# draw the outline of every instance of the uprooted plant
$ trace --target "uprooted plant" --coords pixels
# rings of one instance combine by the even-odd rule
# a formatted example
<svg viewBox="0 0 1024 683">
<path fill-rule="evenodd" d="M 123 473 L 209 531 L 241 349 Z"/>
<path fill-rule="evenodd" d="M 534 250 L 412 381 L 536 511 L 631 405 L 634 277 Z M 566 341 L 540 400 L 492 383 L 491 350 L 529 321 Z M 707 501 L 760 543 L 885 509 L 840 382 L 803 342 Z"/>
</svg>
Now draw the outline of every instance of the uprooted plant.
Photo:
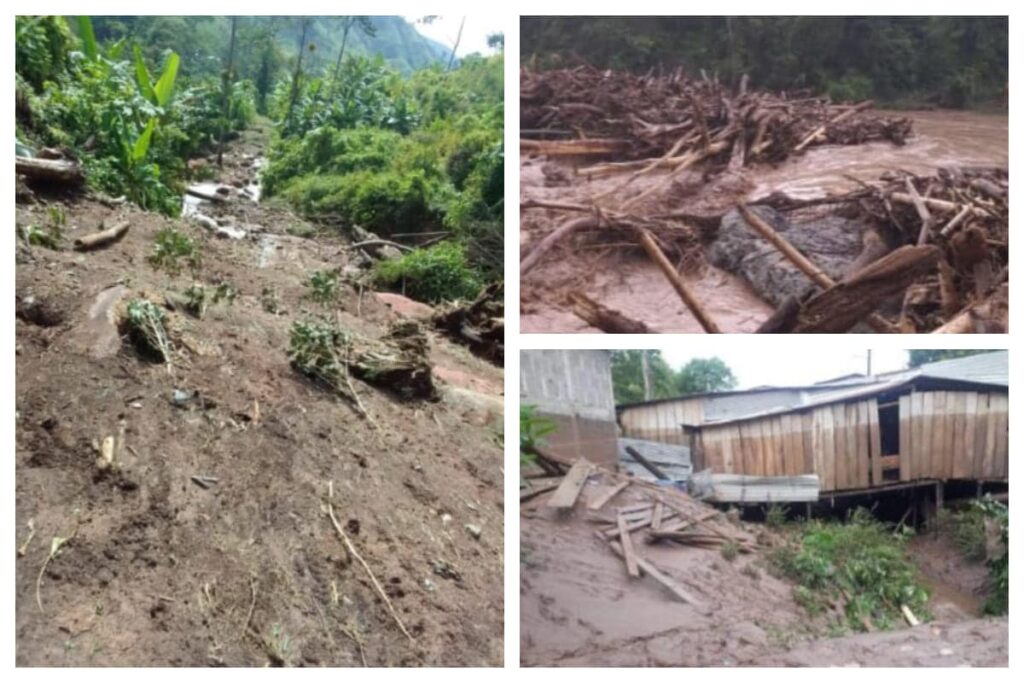
<svg viewBox="0 0 1024 683">
<path fill-rule="evenodd" d="M 432 381 L 431 367 L 427 360 L 427 342 L 424 334 L 416 323 L 397 323 L 381 340 L 373 341 L 362 339 L 343 331 L 334 323 L 324 320 L 307 320 L 294 322 L 291 329 L 288 355 L 293 366 L 302 373 L 323 383 L 355 404 L 363 414 L 367 414 L 351 381 L 351 374 L 368 383 L 386 388 L 406 398 L 436 398 L 436 390 Z"/>
<path fill-rule="evenodd" d="M 166 326 L 167 319 L 164 311 L 151 301 L 143 298 L 135 298 L 128 301 L 123 320 L 123 325 L 130 339 L 143 354 L 152 357 L 169 364 L 172 359 L 172 348 Z"/>
<path fill-rule="evenodd" d="M 224 302 L 232 304 L 238 295 L 238 291 L 230 282 L 221 282 L 211 292 L 208 287 L 200 283 L 194 283 L 184 290 L 184 308 L 192 315 L 198 318 L 202 318 L 211 306 Z"/>
</svg>

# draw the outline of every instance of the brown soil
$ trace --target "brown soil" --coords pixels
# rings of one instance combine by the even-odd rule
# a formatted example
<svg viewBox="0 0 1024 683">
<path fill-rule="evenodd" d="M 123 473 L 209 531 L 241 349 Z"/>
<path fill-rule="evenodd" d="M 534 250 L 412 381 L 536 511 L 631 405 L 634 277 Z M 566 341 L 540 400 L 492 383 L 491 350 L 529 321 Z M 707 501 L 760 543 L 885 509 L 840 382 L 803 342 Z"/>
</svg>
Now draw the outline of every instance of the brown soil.
<svg viewBox="0 0 1024 683">
<path fill-rule="evenodd" d="M 501 406 L 502 372 L 437 334 L 430 334 L 430 359 L 441 375 L 442 400 L 410 403 L 382 388 L 356 382 L 356 391 L 379 430 L 346 403 L 296 374 L 286 355 L 290 324 L 315 306 L 303 298 L 309 271 L 346 265 L 348 255 L 338 238 L 303 239 L 275 233 L 295 218 L 282 209 L 245 207 L 271 236 L 240 240 L 215 239 L 195 224 L 83 199 L 66 205 L 70 239 L 122 218 L 132 223 L 127 237 L 105 250 L 84 254 L 35 248 L 18 251 L 17 298 L 46 313 L 16 320 L 16 507 L 18 544 L 27 543 L 30 519 L 36 533 L 16 565 L 16 660 L 19 665 L 205 666 L 320 665 L 501 665 L 503 656 L 503 586 Z M 202 242 L 201 282 L 229 281 L 242 293 L 233 304 L 216 304 L 202 320 L 180 316 L 189 345 L 180 349 L 172 371 L 143 359 L 112 330 L 104 308 L 118 282 L 130 295 L 178 293 L 193 281 L 189 274 L 172 277 L 146 263 L 156 230 L 172 224 Z M 334 311 L 342 328 L 374 340 L 397 315 L 371 294 L 346 286 Z M 330 482 L 338 520 L 379 581 L 415 640 L 403 636 L 359 562 L 350 558 L 323 507 Z M 115 471 L 99 472 L 94 445 L 124 429 Z M 68 536 L 79 529 L 42 573 L 37 607 L 36 580 L 55 536 Z M 46 221 L 45 204 L 19 205 L 18 224 Z M 264 287 L 276 292 L 282 313 L 269 313 L 260 303 Z M 178 408 L 170 401 L 175 390 L 198 391 L 200 399 Z M 228 174 L 239 165 L 245 140 L 227 155 Z M 191 479 L 198 474 L 218 480 L 204 489 Z M 445 383 L 452 376 L 471 388 Z"/>
<path fill-rule="evenodd" d="M 592 478 L 585 487 L 573 513 L 559 516 L 545 506 L 546 494 L 521 505 L 520 572 L 520 644 L 522 666 L 1006 666 L 1008 662 L 1008 619 L 979 617 L 980 612 L 951 600 L 957 582 L 965 586 L 978 584 L 977 567 L 948 554 L 947 541 L 926 536 L 913 543 L 910 550 L 919 561 L 934 596 L 929 607 L 936 620 L 914 628 L 832 637 L 829 616 L 812 619 L 793 597 L 791 584 L 768 573 L 765 554 L 775 542 L 774 535 L 754 524 L 741 525 L 758 536 L 762 550 L 727 561 L 717 549 L 644 544 L 636 534 L 634 544 L 640 553 L 710 609 L 705 611 L 679 601 L 649 578 L 629 579 L 623 564 L 594 533 L 594 525 L 585 521 L 586 501 L 605 490 Z M 632 486 L 616 498 L 609 509 L 637 502 Z"/>
</svg>

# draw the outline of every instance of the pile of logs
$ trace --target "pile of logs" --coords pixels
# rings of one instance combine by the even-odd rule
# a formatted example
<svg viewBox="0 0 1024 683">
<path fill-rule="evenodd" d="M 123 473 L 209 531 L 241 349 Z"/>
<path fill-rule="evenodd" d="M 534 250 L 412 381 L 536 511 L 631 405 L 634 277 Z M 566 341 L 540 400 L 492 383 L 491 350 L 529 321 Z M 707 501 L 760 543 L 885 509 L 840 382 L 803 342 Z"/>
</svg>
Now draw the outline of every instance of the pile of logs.
<svg viewBox="0 0 1024 683">
<path fill-rule="evenodd" d="M 776 195 L 765 201 L 780 211 L 793 211 L 813 205 L 830 205 L 834 211 L 858 215 L 897 249 L 834 284 L 754 213 L 741 207 L 745 221 L 823 289 L 804 302 L 786 302 L 762 328 L 762 332 L 841 332 L 866 319 L 877 331 L 957 333 L 972 332 L 1005 333 L 1008 323 L 1008 173 L 1002 169 L 943 169 L 933 177 L 919 177 L 906 173 L 888 174 L 877 184 L 866 184 L 854 191 L 815 200 L 799 201 Z M 886 300 L 901 294 L 903 299 L 898 322 L 886 323 L 874 311 Z"/>
<path fill-rule="evenodd" d="M 504 289 L 503 282 L 496 282 L 486 286 L 472 302 L 456 302 L 435 313 L 432 319 L 434 325 L 452 339 L 469 347 L 472 352 L 498 365 L 503 365 L 504 355 Z"/>
<path fill-rule="evenodd" d="M 586 65 L 573 68 L 544 71 L 520 70 L 520 134 L 525 138 L 563 138 L 555 140 L 527 140 L 523 147 L 551 155 L 609 154 L 637 159 L 665 156 L 665 166 L 699 153 L 704 165 L 717 169 L 741 167 L 754 162 L 778 162 L 815 144 L 859 144 L 871 140 L 886 140 L 902 145 L 911 133 L 911 119 L 867 114 L 872 102 L 841 106 L 803 93 L 771 93 L 747 89 L 745 79 L 736 93 L 710 77 L 690 78 L 682 71 L 640 76 L 625 71 L 601 70 Z"/>
<path fill-rule="evenodd" d="M 754 553 L 758 546 L 756 538 L 727 519 L 725 514 L 692 498 L 682 491 L 606 471 L 581 458 L 570 465 L 557 457 L 533 449 L 538 472 L 527 476 L 527 486 L 521 490 L 520 501 L 524 502 L 543 494 L 550 494 L 542 505 L 563 515 L 574 510 L 588 481 L 601 487 L 585 496 L 584 520 L 596 526 L 595 536 L 624 561 L 628 577 L 635 578 L 645 575 L 659 583 L 678 599 L 702 610 L 706 606 L 642 555 L 641 545 L 670 544 L 695 548 L 707 548 L 724 551 L 727 545 L 736 553 Z"/>
</svg>

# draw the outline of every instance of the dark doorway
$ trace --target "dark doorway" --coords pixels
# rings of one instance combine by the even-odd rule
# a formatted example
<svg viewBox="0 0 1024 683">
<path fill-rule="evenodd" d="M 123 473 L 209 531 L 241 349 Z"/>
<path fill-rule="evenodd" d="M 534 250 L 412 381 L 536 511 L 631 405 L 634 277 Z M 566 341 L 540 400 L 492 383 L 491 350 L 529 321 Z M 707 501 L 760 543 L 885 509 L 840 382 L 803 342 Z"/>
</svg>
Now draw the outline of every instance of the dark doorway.
<svg viewBox="0 0 1024 683">
<path fill-rule="evenodd" d="M 898 401 L 878 404 L 881 450 L 881 456 L 900 455 L 900 432 L 899 405 Z"/>
</svg>

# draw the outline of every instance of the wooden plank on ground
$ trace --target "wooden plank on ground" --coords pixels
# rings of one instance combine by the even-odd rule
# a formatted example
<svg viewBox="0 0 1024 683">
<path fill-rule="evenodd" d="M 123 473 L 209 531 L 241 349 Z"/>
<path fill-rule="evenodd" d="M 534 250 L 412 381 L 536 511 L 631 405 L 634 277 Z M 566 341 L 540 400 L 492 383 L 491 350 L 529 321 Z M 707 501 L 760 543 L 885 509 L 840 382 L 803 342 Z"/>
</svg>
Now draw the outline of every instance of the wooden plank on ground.
<svg viewBox="0 0 1024 683">
<path fill-rule="evenodd" d="M 631 481 L 627 479 L 606 490 L 588 504 L 588 510 L 599 510 L 625 488 L 630 485 Z"/>
<path fill-rule="evenodd" d="M 591 463 L 585 459 L 581 458 L 574 463 L 558 488 L 546 503 L 547 507 L 559 509 L 572 509 L 593 467 Z"/>
<path fill-rule="evenodd" d="M 881 448 L 881 440 L 877 398 L 871 398 L 868 403 L 868 416 L 869 438 L 871 469 L 871 486 L 877 486 L 882 483 Z"/>
<path fill-rule="evenodd" d="M 664 506 L 660 501 L 655 505 L 651 525 L 652 529 L 657 530 L 661 529 L 664 512 Z"/>
<path fill-rule="evenodd" d="M 703 603 L 694 597 L 651 563 L 641 556 L 636 556 L 637 568 L 667 589 L 680 600 L 693 606 L 704 614 L 710 613 Z M 624 552 L 620 543 L 613 541 L 608 545 L 617 556 L 622 557 Z"/>
<path fill-rule="evenodd" d="M 640 576 L 632 541 L 626 522 L 623 516 L 619 515 L 617 522 L 617 526 L 619 531 L 619 538 L 623 551 L 623 558 L 626 564 L 628 573 L 631 577 L 638 578 Z"/>
<path fill-rule="evenodd" d="M 534 485 L 520 490 L 520 502 L 523 503 L 547 492 L 555 490 L 560 484 L 561 478 L 558 482 L 553 482 L 540 485 Z"/>
</svg>

